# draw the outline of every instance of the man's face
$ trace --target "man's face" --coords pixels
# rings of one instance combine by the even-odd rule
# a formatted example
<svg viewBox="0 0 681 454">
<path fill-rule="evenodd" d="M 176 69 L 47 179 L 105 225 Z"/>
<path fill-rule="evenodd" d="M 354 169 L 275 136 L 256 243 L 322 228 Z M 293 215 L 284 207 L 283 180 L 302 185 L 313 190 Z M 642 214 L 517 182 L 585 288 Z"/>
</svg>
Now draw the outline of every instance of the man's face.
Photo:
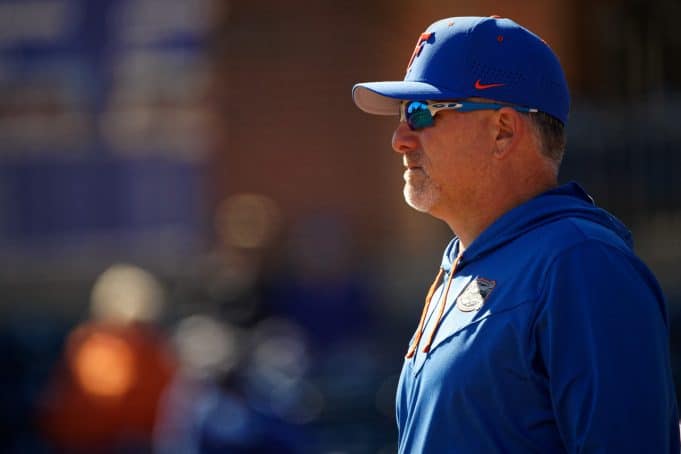
<svg viewBox="0 0 681 454">
<path fill-rule="evenodd" d="M 494 136 L 489 119 L 492 111 L 480 111 L 464 113 L 452 111 L 442 111 L 437 114 L 434 125 L 417 131 L 410 130 L 406 123 L 401 122 L 394 132 L 392 142 L 393 149 L 402 155 L 403 163 L 406 169 L 404 176 L 404 196 L 407 203 L 417 210 L 429 213 L 440 218 L 446 218 L 449 212 L 459 210 L 471 202 L 478 200 L 476 196 L 489 172 L 489 164 L 494 143 Z"/>
</svg>

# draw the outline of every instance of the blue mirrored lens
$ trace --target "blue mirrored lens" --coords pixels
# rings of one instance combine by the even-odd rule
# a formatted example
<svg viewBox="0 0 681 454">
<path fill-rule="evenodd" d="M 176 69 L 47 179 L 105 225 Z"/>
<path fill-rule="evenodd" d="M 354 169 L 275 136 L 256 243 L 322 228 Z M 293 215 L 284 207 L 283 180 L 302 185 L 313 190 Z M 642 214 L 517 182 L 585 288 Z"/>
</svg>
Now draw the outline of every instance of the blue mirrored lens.
<svg viewBox="0 0 681 454">
<path fill-rule="evenodd" d="M 405 116 L 407 124 L 413 130 L 415 130 L 434 125 L 434 119 L 426 103 L 421 101 L 413 101 L 406 104 L 405 109 Z"/>
</svg>

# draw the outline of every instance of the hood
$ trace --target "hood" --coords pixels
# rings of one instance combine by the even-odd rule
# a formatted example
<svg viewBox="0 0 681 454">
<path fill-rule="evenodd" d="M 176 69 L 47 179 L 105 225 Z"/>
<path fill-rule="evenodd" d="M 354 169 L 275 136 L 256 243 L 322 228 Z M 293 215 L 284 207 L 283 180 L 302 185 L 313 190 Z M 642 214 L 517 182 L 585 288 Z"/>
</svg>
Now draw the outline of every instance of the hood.
<svg viewBox="0 0 681 454">
<path fill-rule="evenodd" d="M 465 251 L 460 259 L 459 268 L 470 262 L 482 257 L 529 231 L 540 226 L 567 217 L 573 217 L 586 219 L 599 224 L 607 228 L 623 239 L 629 248 L 633 248 L 632 235 L 623 223 L 606 211 L 596 206 L 593 199 L 585 191 L 581 186 L 574 182 L 571 182 L 545 192 L 505 213 L 480 234 Z M 441 266 L 446 272 L 450 271 L 453 262 L 458 254 L 459 241 L 456 236 L 449 244 L 444 253 Z"/>
</svg>

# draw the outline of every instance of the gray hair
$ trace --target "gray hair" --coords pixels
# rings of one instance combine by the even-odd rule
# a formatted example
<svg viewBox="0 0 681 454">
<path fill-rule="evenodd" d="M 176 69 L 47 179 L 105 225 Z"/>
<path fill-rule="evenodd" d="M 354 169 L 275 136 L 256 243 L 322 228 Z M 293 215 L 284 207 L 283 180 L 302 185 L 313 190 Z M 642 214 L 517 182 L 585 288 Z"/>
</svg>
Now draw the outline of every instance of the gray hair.
<svg viewBox="0 0 681 454">
<path fill-rule="evenodd" d="M 541 153 L 552 161 L 557 170 L 560 166 L 564 155 L 566 144 L 566 137 L 565 128 L 562 122 L 554 117 L 543 112 L 534 112 L 528 114 L 537 134 L 540 144 Z"/>
</svg>

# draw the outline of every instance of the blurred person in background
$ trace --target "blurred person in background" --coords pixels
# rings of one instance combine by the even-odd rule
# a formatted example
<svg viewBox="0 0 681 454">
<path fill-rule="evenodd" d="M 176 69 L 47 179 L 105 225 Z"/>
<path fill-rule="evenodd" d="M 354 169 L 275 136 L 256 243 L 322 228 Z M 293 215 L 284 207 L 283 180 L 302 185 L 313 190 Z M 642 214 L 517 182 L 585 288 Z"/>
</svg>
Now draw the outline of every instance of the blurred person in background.
<svg viewBox="0 0 681 454">
<path fill-rule="evenodd" d="M 305 364 L 304 347 L 295 329 L 285 327 L 291 324 L 269 318 L 246 332 L 233 325 L 202 313 L 184 318 L 175 329 L 174 340 L 181 364 L 161 401 L 158 420 L 154 435 L 154 452 L 162 454 L 259 453 L 287 453 L 300 452 L 306 445 L 302 430 L 297 424 L 305 421 L 291 419 L 305 402 L 299 398 Z"/>
<path fill-rule="evenodd" d="M 57 451 L 110 453 L 127 452 L 144 452 L 149 450 L 160 397 L 176 368 L 176 361 L 165 336 L 155 324 L 162 311 L 163 293 L 159 282 L 147 271 L 128 265 L 114 265 L 99 277 L 92 291 L 92 319 L 75 327 L 68 337 L 62 361 L 58 365 L 42 398 L 40 419 L 46 438 Z"/>
<path fill-rule="evenodd" d="M 564 150 L 570 96 L 563 71 L 555 54 L 541 38 L 509 19 L 494 17 L 455 17 L 437 21 L 419 36 L 403 81 L 362 83 L 353 87 L 353 99 L 359 108 L 374 115 L 402 115 L 391 142 L 406 167 L 404 197 L 410 206 L 446 222 L 455 236 L 445 250 L 441 268 L 427 295 L 420 322 L 407 351 L 397 393 L 397 415 L 400 453 L 435 452 L 679 452 L 678 414 L 669 358 L 669 325 L 664 296 L 654 276 L 635 255 L 629 230 L 609 213 L 596 207 L 592 198 L 576 183 L 558 186 L 558 172 Z"/>
</svg>

